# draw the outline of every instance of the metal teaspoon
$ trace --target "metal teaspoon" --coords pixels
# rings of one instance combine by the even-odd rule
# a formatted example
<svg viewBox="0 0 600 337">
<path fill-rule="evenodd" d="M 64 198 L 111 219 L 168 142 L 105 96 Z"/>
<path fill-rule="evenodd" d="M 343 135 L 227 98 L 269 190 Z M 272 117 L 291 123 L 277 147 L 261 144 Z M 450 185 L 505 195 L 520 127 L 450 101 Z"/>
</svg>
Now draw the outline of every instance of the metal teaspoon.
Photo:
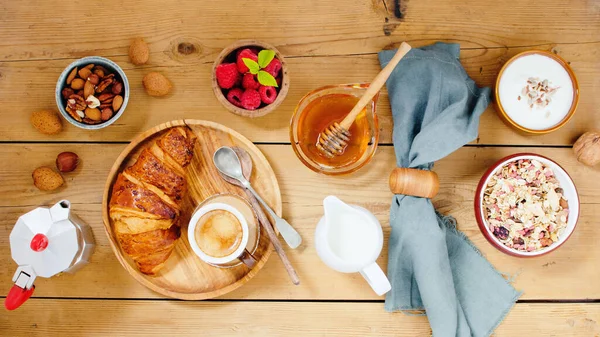
<svg viewBox="0 0 600 337">
<path fill-rule="evenodd" d="M 241 163 L 236 153 L 229 147 L 224 146 L 215 151 L 213 157 L 213 161 L 218 170 L 225 175 L 240 182 L 244 188 L 248 190 L 253 194 L 275 221 L 275 225 L 290 248 L 296 249 L 301 243 L 302 239 L 298 232 L 285 220 L 275 214 L 275 213 L 270 207 L 258 194 L 253 188 L 248 180 L 243 175 Z"/>
</svg>

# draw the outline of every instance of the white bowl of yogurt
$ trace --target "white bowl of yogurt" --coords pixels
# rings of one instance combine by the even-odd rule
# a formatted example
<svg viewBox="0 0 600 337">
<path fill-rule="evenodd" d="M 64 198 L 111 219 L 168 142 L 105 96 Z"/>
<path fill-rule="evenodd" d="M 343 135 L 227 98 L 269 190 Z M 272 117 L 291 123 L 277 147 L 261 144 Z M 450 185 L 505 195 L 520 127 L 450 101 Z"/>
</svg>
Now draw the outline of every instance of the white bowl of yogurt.
<svg viewBox="0 0 600 337">
<path fill-rule="evenodd" d="M 566 61 L 554 53 L 534 50 L 520 53 L 510 59 L 502 68 L 497 79 L 495 93 L 499 115 L 509 124 L 522 131 L 535 134 L 540 134 L 554 131 L 566 124 L 574 114 L 579 100 L 579 89 L 576 76 Z"/>
</svg>

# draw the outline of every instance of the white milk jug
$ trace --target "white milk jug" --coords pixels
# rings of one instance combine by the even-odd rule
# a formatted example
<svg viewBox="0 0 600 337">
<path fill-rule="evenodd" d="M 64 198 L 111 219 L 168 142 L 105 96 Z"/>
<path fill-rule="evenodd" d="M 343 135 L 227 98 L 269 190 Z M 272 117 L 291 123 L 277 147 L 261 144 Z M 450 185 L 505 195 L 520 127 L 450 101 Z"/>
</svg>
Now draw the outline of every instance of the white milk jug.
<svg viewBox="0 0 600 337">
<path fill-rule="evenodd" d="M 349 273 L 360 272 L 377 294 L 381 296 L 391 290 L 391 286 L 385 274 L 375 261 L 382 250 L 383 242 L 383 232 L 380 224 L 373 214 L 359 206 L 346 204 L 334 196 L 327 196 L 323 202 L 325 215 L 320 220 L 315 231 L 315 243 L 317 252 L 322 261 L 331 268 L 340 272 Z"/>
</svg>

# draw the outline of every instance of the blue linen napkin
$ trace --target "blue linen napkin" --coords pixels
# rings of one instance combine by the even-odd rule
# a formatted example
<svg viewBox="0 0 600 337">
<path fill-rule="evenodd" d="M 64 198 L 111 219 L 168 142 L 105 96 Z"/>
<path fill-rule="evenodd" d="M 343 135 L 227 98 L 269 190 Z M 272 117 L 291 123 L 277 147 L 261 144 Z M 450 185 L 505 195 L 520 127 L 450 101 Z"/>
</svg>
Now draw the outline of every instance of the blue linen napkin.
<svg viewBox="0 0 600 337">
<path fill-rule="evenodd" d="M 500 273 L 496 271 L 464 234 L 457 230 L 454 218 L 443 216 L 435 211 L 430 199 L 401 195 L 396 195 L 393 199 L 390 215 L 391 233 L 389 241 L 388 277 L 393 289 L 387 294 L 385 305 L 386 311 L 413 310 L 425 310 L 434 336 L 489 336 L 512 307 L 520 295 Z M 430 46 L 412 49 L 398 64 L 386 83 L 392 109 L 394 125 L 393 140 L 398 166 L 431 170 L 434 161 L 441 159 L 477 137 L 479 118 L 490 102 L 490 88 L 479 88 L 468 76 L 458 59 L 460 48 L 458 44 L 437 43 Z M 379 52 L 379 59 L 382 69 L 394 55 L 394 49 Z"/>
</svg>

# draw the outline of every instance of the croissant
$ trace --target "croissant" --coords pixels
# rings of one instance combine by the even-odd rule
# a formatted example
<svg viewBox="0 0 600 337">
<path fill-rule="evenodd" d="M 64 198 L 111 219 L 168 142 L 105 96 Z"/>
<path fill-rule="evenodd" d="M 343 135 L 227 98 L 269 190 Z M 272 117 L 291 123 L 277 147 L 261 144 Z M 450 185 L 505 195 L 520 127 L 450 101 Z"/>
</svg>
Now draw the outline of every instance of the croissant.
<svg viewBox="0 0 600 337">
<path fill-rule="evenodd" d="M 116 237 L 125 253 L 129 255 L 142 273 L 152 275 L 157 273 L 171 254 L 180 235 L 178 220 L 181 210 L 180 205 L 186 192 L 185 168 L 191 161 L 193 154 L 196 137 L 189 128 L 177 127 L 171 129 L 148 147 L 142 150 L 136 162 L 119 174 L 113 186 L 109 206 L 109 215 L 112 220 Z"/>
</svg>

